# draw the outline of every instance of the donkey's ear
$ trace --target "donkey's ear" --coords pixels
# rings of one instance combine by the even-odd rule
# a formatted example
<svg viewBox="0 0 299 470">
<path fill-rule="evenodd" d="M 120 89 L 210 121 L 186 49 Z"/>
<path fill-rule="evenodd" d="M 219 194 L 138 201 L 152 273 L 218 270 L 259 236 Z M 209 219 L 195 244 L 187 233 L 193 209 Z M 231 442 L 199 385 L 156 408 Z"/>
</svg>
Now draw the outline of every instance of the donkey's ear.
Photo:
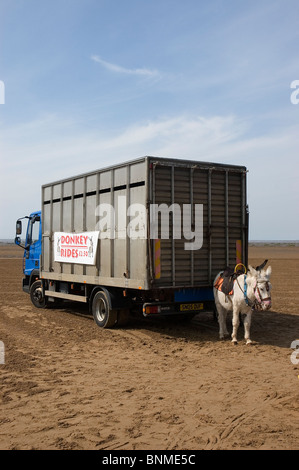
<svg viewBox="0 0 299 470">
<path fill-rule="evenodd" d="M 257 271 L 262 271 L 266 265 L 268 261 L 267 258 L 263 263 L 255 268 Z"/>
<path fill-rule="evenodd" d="M 266 271 L 266 276 L 270 278 L 271 274 L 272 274 L 272 270 L 271 266 L 269 266 Z"/>
<path fill-rule="evenodd" d="M 257 277 L 258 275 L 258 273 L 250 264 L 248 270 L 251 275 Z"/>
</svg>

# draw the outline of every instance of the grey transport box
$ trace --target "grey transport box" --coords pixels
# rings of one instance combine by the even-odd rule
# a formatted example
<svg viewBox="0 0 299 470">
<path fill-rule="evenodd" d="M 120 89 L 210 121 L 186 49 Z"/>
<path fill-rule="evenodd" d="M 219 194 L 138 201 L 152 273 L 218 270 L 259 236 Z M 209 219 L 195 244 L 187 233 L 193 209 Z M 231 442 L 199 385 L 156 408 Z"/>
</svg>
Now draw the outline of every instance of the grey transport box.
<svg viewBox="0 0 299 470">
<path fill-rule="evenodd" d="M 248 216 L 246 196 L 246 167 L 240 166 L 174 159 L 144 157 L 136 160 L 44 185 L 42 189 L 42 238 L 41 279 L 128 289 L 146 290 L 168 288 L 172 289 L 185 288 L 211 287 L 216 274 L 227 265 L 236 266 L 236 243 L 241 240 L 241 261 L 247 265 L 248 239 Z M 153 240 L 149 237 L 142 239 L 133 239 L 128 236 L 126 229 L 130 221 L 130 216 L 118 217 L 118 201 L 120 196 L 124 197 L 126 208 L 133 204 L 141 204 L 146 207 L 149 219 L 149 204 L 180 204 L 203 205 L 203 244 L 201 249 L 187 252 L 184 248 L 185 239 L 173 239 L 170 220 L 170 239 Z M 115 228 L 115 238 L 99 239 L 95 266 L 58 262 L 54 261 L 54 232 L 78 233 L 95 231 L 100 219 L 96 209 L 101 204 L 110 204 L 116 209 Z M 159 243 L 159 255 L 157 260 L 157 243 Z M 125 223 L 119 224 L 119 218 Z M 63 292 L 57 295 L 64 297 Z"/>
</svg>

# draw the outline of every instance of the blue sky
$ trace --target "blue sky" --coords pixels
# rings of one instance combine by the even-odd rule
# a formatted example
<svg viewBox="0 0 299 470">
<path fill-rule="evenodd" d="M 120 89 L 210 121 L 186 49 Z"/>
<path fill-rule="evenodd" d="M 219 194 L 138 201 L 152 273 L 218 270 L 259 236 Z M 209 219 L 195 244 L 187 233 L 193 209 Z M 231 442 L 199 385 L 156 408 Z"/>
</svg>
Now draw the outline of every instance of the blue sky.
<svg viewBox="0 0 299 470">
<path fill-rule="evenodd" d="M 192 159 L 245 165 L 248 169 L 248 198 L 250 209 L 250 239 L 299 239 L 298 205 L 299 201 L 299 105 L 291 103 L 291 83 L 299 78 L 299 4 L 297 0 L 212 0 L 208 1 L 198 0 L 52 0 L 0 0 L 0 80 L 5 86 L 5 103 L 0 105 L 0 238 L 14 238 L 15 219 L 40 208 L 40 186 L 45 183 L 146 155 Z"/>
</svg>

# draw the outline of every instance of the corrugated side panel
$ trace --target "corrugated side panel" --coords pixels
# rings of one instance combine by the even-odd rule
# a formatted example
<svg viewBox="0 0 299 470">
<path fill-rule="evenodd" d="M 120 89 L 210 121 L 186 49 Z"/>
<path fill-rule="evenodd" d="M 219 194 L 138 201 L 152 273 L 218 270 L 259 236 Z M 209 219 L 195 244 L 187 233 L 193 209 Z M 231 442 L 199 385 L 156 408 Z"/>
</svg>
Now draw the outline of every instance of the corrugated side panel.
<svg viewBox="0 0 299 470">
<path fill-rule="evenodd" d="M 212 262 L 212 276 L 215 276 L 220 269 L 225 268 L 226 264 L 226 199 L 225 195 L 226 187 L 225 181 L 226 177 L 226 173 L 222 171 L 211 171 L 211 224 L 210 228 L 211 232 L 211 241 L 210 245 Z"/>
<path fill-rule="evenodd" d="M 245 252 L 246 246 L 246 227 L 242 231 L 242 222 L 246 208 L 243 207 L 246 203 L 244 194 L 242 198 L 242 193 L 245 189 L 243 188 L 244 174 L 234 173 L 230 173 L 228 176 L 228 197 L 229 231 L 229 254 L 228 265 L 233 266 L 237 263 L 236 248 L 236 244 L 237 240 L 241 240 L 242 244 L 242 262 L 246 264 L 246 256 Z M 244 218 L 244 225 L 246 221 Z"/>
<path fill-rule="evenodd" d="M 209 264 L 210 260 L 209 239 L 209 213 L 208 209 L 209 197 L 209 171 L 205 169 L 200 170 L 198 168 L 194 173 L 194 181 L 193 185 L 194 191 L 194 204 L 203 204 L 203 245 L 201 249 L 194 252 L 194 285 L 207 285 L 207 281 L 209 278 Z"/>
<path fill-rule="evenodd" d="M 162 277 L 156 280 L 158 285 L 172 285 L 172 264 L 173 266 L 172 258 L 173 250 L 172 246 L 173 242 L 172 237 L 172 224 L 170 221 L 170 233 L 169 239 L 162 239 L 161 238 L 161 222 L 159 225 L 158 239 L 161 239 L 160 256 L 160 264 Z M 166 166 L 161 168 L 160 166 L 155 168 L 155 198 L 154 202 L 157 204 L 166 204 L 170 206 L 172 203 L 172 179 L 171 168 Z"/>
<path fill-rule="evenodd" d="M 131 239 L 128 235 L 127 228 L 134 215 L 128 216 L 128 207 L 133 204 L 141 204 L 146 207 L 147 197 L 147 171 L 146 158 L 117 167 L 113 167 L 52 184 L 43 186 L 42 194 L 43 239 L 42 270 L 45 278 L 121 287 L 144 288 L 148 285 L 147 246 L 147 239 Z M 111 205 L 115 211 L 115 225 L 108 223 L 102 228 L 102 235 L 106 233 L 107 238 L 100 237 L 98 245 L 96 264 L 91 266 L 73 263 L 62 263 L 54 261 L 54 232 L 74 233 L 89 232 L 100 230 L 99 221 L 105 214 L 104 209 L 105 205 Z M 115 229 L 115 237 L 111 238 L 110 234 Z"/>
<path fill-rule="evenodd" d="M 153 200 L 155 204 L 178 204 L 181 211 L 181 226 L 182 240 L 174 239 L 173 215 L 170 211 L 170 226 L 169 239 L 164 239 L 159 226 L 160 252 L 158 275 L 155 279 L 156 287 L 169 286 L 177 287 L 188 286 L 210 286 L 217 273 L 228 265 L 234 267 L 236 263 L 236 246 L 237 240 L 242 240 L 243 258 L 245 258 L 246 236 L 245 218 L 246 202 L 245 171 L 228 167 L 214 168 L 206 164 L 202 166 L 188 164 L 184 166 L 174 163 L 162 164 L 156 163 L 153 168 L 154 193 Z M 183 236 L 183 204 L 191 204 L 193 208 L 193 224 L 194 222 L 194 204 L 203 204 L 203 244 L 201 249 L 186 251 L 185 246 L 186 241 Z"/>
</svg>

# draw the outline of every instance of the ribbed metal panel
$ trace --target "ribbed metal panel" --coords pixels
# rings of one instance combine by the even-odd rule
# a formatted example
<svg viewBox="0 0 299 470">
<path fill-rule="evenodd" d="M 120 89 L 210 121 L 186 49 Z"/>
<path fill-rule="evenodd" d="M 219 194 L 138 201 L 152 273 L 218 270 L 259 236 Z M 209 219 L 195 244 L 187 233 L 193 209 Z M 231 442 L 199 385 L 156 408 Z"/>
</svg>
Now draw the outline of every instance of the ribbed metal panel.
<svg viewBox="0 0 299 470">
<path fill-rule="evenodd" d="M 246 218 L 246 206 L 245 167 L 238 168 L 224 165 L 201 164 L 187 163 L 183 166 L 181 161 L 166 162 L 156 162 L 153 167 L 154 179 L 154 202 L 159 205 L 165 203 L 169 205 L 175 203 L 179 205 L 183 215 L 183 204 L 203 204 L 203 245 L 201 249 L 194 251 L 185 251 L 185 239 L 177 240 L 161 240 L 160 273 L 160 278 L 155 280 L 155 286 L 161 287 L 166 285 L 180 287 L 210 286 L 217 273 L 228 265 L 234 267 L 236 263 L 236 241 L 241 239 L 243 248 L 243 261 L 246 262 L 246 250 L 247 228 L 245 224 Z M 172 217 L 170 217 L 170 226 L 172 223 Z M 173 235 L 172 229 L 169 236 Z"/>
<path fill-rule="evenodd" d="M 149 277 L 148 260 L 148 239 L 130 239 L 127 232 L 130 219 L 127 212 L 129 205 L 136 203 L 141 204 L 146 208 L 148 191 L 148 167 L 146 157 L 138 160 L 46 185 L 42 186 L 42 220 L 43 232 L 42 273 L 43 277 L 48 279 L 122 287 L 143 288 L 148 288 Z M 100 236 L 96 261 L 95 265 L 86 265 L 74 263 L 54 262 L 54 232 L 77 233 L 99 231 L 98 224 L 100 219 L 100 215 L 97 208 L 103 204 L 109 204 L 115 209 L 115 218 L 113 226 L 108 225 Z M 102 237 L 107 231 L 108 238 Z M 112 233 L 116 233 L 112 238 L 108 235 Z"/>
<path fill-rule="evenodd" d="M 227 265 L 234 266 L 236 262 L 236 240 L 242 240 L 243 259 L 246 263 L 247 245 L 246 186 L 246 168 L 239 166 L 149 157 L 144 158 L 42 186 L 42 216 L 43 234 L 42 275 L 48 279 L 139 289 L 211 286 L 214 278 L 218 271 Z M 115 238 L 101 239 L 98 245 L 97 260 L 95 266 L 54 262 L 53 246 L 54 232 L 64 232 L 77 233 L 95 230 L 100 217 L 95 209 L 101 204 L 110 204 L 116 209 Z M 180 212 L 178 226 L 174 226 L 173 215 L 170 211 L 169 238 L 164 240 L 160 222 L 156 239 L 143 239 L 132 239 L 128 236 L 127 229 L 130 218 L 126 212 L 130 204 L 141 204 L 148 208 L 152 204 L 165 205 L 169 208 L 173 204 L 177 204 Z M 183 239 L 183 210 L 184 204 L 193 206 L 192 221 L 193 232 L 195 219 L 194 204 L 203 204 L 203 244 L 200 250 L 191 251 L 185 250 L 185 243 L 192 241 Z M 122 208 L 123 214 L 119 214 L 117 200 L 124 197 L 126 207 Z M 173 236 L 180 230 L 182 238 L 177 239 Z M 107 227 L 108 232 L 114 227 Z"/>
</svg>

